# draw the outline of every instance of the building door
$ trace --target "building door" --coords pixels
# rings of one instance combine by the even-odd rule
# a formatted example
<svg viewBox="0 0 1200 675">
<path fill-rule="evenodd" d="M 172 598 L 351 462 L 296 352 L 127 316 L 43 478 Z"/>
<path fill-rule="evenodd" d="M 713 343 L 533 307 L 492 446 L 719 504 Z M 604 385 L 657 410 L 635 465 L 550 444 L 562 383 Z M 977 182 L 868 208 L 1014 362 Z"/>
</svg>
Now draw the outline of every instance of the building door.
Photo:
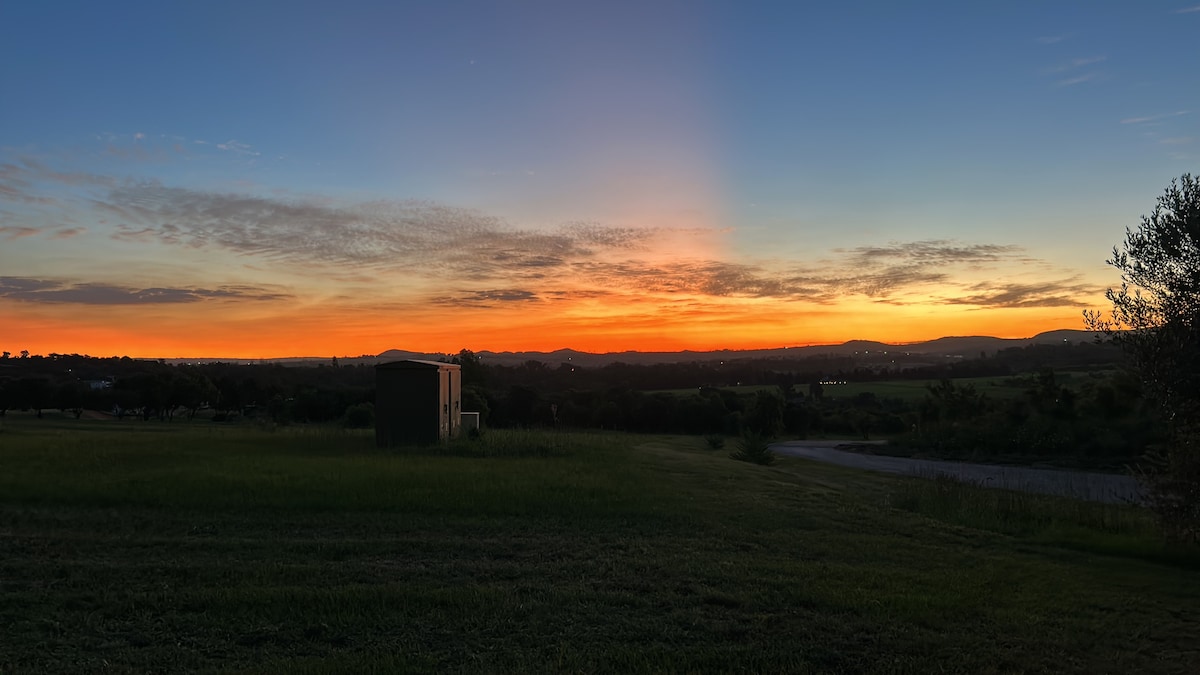
<svg viewBox="0 0 1200 675">
<path fill-rule="evenodd" d="M 441 441 L 450 439 L 451 390 L 450 369 L 441 370 L 444 376 L 441 385 L 441 389 L 443 393 L 443 411 L 441 423 L 440 436 Z"/>
</svg>

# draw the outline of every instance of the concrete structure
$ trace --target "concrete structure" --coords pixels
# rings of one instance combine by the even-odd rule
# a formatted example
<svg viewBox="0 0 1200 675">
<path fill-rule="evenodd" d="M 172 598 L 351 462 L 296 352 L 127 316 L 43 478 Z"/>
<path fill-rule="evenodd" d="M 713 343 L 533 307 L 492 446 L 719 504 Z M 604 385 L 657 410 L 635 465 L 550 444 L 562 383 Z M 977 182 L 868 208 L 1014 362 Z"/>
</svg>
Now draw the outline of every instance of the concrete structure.
<svg viewBox="0 0 1200 675">
<path fill-rule="evenodd" d="M 377 445 L 383 447 L 402 445 L 432 444 L 457 437 L 461 428 L 461 374 L 459 365 L 431 361 L 407 360 L 376 365 L 376 405 L 375 409 Z"/>
<path fill-rule="evenodd" d="M 480 412 L 461 412 L 461 432 L 468 433 L 473 430 L 478 431 L 480 430 Z"/>
</svg>

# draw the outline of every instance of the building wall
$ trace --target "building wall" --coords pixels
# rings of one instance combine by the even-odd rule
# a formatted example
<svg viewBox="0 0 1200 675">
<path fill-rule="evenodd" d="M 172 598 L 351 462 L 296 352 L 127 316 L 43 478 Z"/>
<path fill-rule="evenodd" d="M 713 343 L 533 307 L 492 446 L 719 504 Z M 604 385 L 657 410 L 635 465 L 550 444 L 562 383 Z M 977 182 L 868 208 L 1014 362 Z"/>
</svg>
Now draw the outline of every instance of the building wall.
<svg viewBox="0 0 1200 675">
<path fill-rule="evenodd" d="M 459 414 L 461 410 L 461 374 L 458 365 L 410 361 L 379 365 L 376 369 L 376 443 L 381 447 L 430 444 L 456 437 L 461 429 Z"/>
</svg>

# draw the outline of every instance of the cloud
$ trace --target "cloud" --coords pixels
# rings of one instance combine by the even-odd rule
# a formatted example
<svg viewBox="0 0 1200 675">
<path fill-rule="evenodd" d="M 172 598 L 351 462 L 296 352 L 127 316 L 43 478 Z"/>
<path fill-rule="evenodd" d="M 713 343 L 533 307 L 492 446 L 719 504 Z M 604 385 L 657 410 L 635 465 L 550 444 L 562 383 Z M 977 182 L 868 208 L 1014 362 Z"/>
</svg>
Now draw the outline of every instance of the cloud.
<svg viewBox="0 0 1200 675">
<path fill-rule="evenodd" d="M 138 288 L 101 283 L 77 282 L 19 277 L 0 277 L 0 298 L 22 302 L 39 303 L 97 305 L 126 305 L 190 303 L 212 300 L 286 300 L 290 295 L 252 286 L 223 286 L 215 289 L 158 287 Z"/>
<path fill-rule="evenodd" d="M 1094 56 L 1088 57 L 1076 58 L 1053 67 L 1046 72 L 1053 74 L 1063 73 L 1072 71 L 1107 60 L 1106 56 Z"/>
<path fill-rule="evenodd" d="M 1099 73 L 1095 71 L 1078 73 L 1082 70 L 1107 60 L 1107 56 L 1088 56 L 1075 58 L 1048 68 L 1044 72 L 1049 75 L 1057 76 L 1056 85 L 1060 87 L 1072 86 L 1095 80 L 1099 77 Z"/>
<path fill-rule="evenodd" d="M 431 303 L 454 306 L 495 306 L 503 303 L 536 301 L 540 299 L 537 293 L 528 290 L 514 289 L 496 289 L 492 290 L 462 291 L 459 295 L 441 297 L 432 299 Z"/>
<path fill-rule="evenodd" d="M 1080 282 L 1077 277 L 1069 279 L 1029 283 L 1003 283 L 995 284 L 983 283 L 974 285 L 968 288 L 968 295 L 943 299 L 947 304 L 972 305 L 988 308 L 1076 307 L 1087 307 L 1094 303 L 1095 296 L 1104 291 L 1101 287 Z"/>
<path fill-rule="evenodd" d="M 829 305 L 846 296 L 861 295 L 877 298 L 890 298 L 894 293 L 907 288 L 946 281 L 947 274 L 922 265 L 854 267 L 851 261 L 798 270 L 774 270 L 756 265 L 707 260 L 679 261 L 657 265 L 635 260 L 616 263 L 600 262 L 581 263 L 574 267 L 575 274 L 605 289 L 615 289 L 634 294 L 686 295 L 716 297 L 769 298 Z M 848 274 L 842 270 L 856 270 Z"/>
<path fill-rule="evenodd" d="M 216 147 L 221 150 L 232 152 L 239 155 L 258 156 L 262 153 L 253 150 L 252 146 L 235 140 L 230 140 L 223 143 L 217 143 Z"/>
<path fill-rule="evenodd" d="M 1099 75 L 1095 73 L 1088 73 L 1079 76 L 1062 79 L 1056 82 L 1057 86 L 1063 87 L 1072 86 L 1095 80 Z"/>
<path fill-rule="evenodd" d="M 826 304 L 851 294 L 898 302 L 897 294 L 914 287 L 946 282 L 951 266 L 970 267 L 1017 260 L 1021 248 L 995 244 L 966 244 L 943 240 L 896 243 L 835 251 L 841 258 L 824 269 L 783 270 L 756 264 L 701 259 L 648 262 L 644 257 L 664 230 L 613 227 L 591 222 L 572 222 L 546 231 L 515 228 L 499 218 L 473 210 L 420 201 L 384 201 L 344 204 L 210 193 L 143 183 L 113 189 L 97 204 L 119 222 L 112 236 L 118 240 L 226 250 L 286 265 L 383 270 L 483 287 L 433 299 L 441 304 L 484 304 L 537 299 L 535 292 L 494 290 L 496 281 L 573 289 L 719 297 L 776 298 Z"/>
<path fill-rule="evenodd" d="M 683 260 L 656 264 L 636 259 L 617 262 L 595 261 L 580 262 L 572 266 L 572 276 L 587 279 L 600 288 L 667 295 L 682 294 L 712 296 L 774 297 L 795 297 L 810 290 L 789 282 L 785 274 L 773 273 L 755 265 L 709 260 Z"/>
<path fill-rule="evenodd" d="M 534 277 L 605 252 L 636 250 L 656 235 L 655 230 L 611 227 L 590 223 L 573 223 L 547 231 L 514 228 L 499 218 L 476 211 L 420 201 L 384 201 L 342 204 L 312 201 L 294 201 L 237 194 L 219 194 L 167 187 L 153 182 L 120 186 L 93 203 L 118 221 L 113 237 L 127 241 L 155 241 L 198 248 L 217 248 L 288 264 L 322 264 L 400 270 L 436 277 L 451 273 L 461 278 L 484 280 L 513 273 Z"/>
<path fill-rule="evenodd" d="M 1192 111 L 1186 110 L 1149 116 L 1126 118 L 1119 122 L 1124 125 L 1136 125 L 1145 124 L 1188 114 Z"/>
<path fill-rule="evenodd" d="M 834 251 L 838 258 L 819 268 L 781 269 L 760 264 L 701 259 L 652 262 L 645 259 L 664 230 L 612 227 L 590 222 L 575 222 L 545 231 L 515 228 L 501 219 L 476 211 L 420 201 L 352 203 L 293 201 L 244 195 L 207 193 L 146 183 L 117 187 L 97 204 L 119 222 L 112 237 L 127 242 L 151 242 L 199 248 L 217 248 L 290 266 L 322 265 L 337 269 L 393 271 L 427 279 L 450 280 L 467 288 L 455 295 L 433 297 L 434 303 L 473 306 L 539 299 L 537 292 L 495 286 L 496 282 L 590 292 L 783 299 L 827 305 L 851 294 L 900 303 L 902 294 L 923 286 L 947 283 L 951 270 L 1022 261 L 1020 247 L 995 244 L 967 244 L 944 240 L 907 242 Z"/>
<path fill-rule="evenodd" d="M 7 240 L 14 240 L 32 236 L 41 233 L 43 229 L 25 226 L 0 226 L 0 235 Z"/>
<path fill-rule="evenodd" d="M 1189 7 L 1175 10 L 1173 13 L 1178 14 L 1187 14 L 1200 12 L 1200 5 Z"/>
<path fill-rule="evenodd" d="M 1052 35 L 1048 36 L 1041 36 L 1035 39 L 1040 44 L 1047 45 L 1056 44 L 1069 38 L 1069 35 Z"/>
<path fill-rule="evenodd" d="M 901 261 L 935 265 L 950 263 L 967 263 L 994 262 L 1011 256 L 1022 251 L 1020 247 L 1009 245 L 983 244 L 961 244 L 948 240 L 926 240 L 914 242 L 892 242 L 885 246 L 866 246 L 849 249 L 835 249 L 835 252 L 848 254 L 852 260 L 861 263 L 870 263 L 883 260 L 888 261 Z"/>
<path fill-rule="evenodd" d="M 62 212 L 22 227 L 0 227 L 0 236 L 10 239 L 38 235 L 61 240 L 90 233 L 68 217 L 74 208 L 93 214 L 92 236 L 100 226 L 110 238 L 131 245 L 154 244 L 242 256 L 246 265 L 269 274 L 282 270 L 364 289 L 383 300 L 389 291 L 380 279 L 418 279 L 417 287 L 440 288 L 421 301 L 443 306 L 486 307 L 607 299 L 620 304 L 638 301 L 666 303 L 720 299 L 765 299 L 829 306 L 851 296 L 895 305 L 940 303 L 1018 306 L 1068 302 L 1085 291 L 1035 292 L 1035 286 L 969 286 L 988 269 L 1030 270 L 1034 262 L 1021 247 L 1005 244 L 935 240 L 892 242 L 833 250 L 823 259 L 793 261 L 681 257 L 671 246 L 681 236 L 718 237 L 719 231 L 616 227 L 590 221 L 570 221 L 553 228 L 529 229 L 480 211 L 420 200 L 344 201 L 266 192 L 216 192 L 173 187 L 158 183 L 57 171 L 32 158 L 0 166 L 0 184 L 32 197 L 42 188 L 70 187 L 59 192 Z M 10 277 L 0 295 L 11 300 L 112 305 L 187 303 L 232 299 L 278 299 L 289 297 L 274 290 L 211 284 L 202 288 L 178 287 L 168 282 L 149 288 L 117 284 L 53 281 L 34 288 L 15 288 Z"/>
<path fill-rule="evenodd" d="M 10 163 L 0 165 L 0 202 L 43 205 L 54 205 L 58 202 L 52 198 L 39 194 L 35 187 L 36 175 L 41 169 L 36 161 L 31 158 L 22 158 L 20 164 Z"/>
<path fill-rule="evenodd" d="M 71 228 L 62 228 L 54 232 L 51 236 L 52 239 L 60 240 L 67 239 L 82 235 L 87 232 L 87 228 L 83 227 L 73 227 Z"/>
<path fill-rule="evenodd" d="M 953 272 L 985 268 L 991 265 L 1029 263 L 1022 248 L 1010 245 L 986 244 L 964 244 L 943 239 L 914 242 L 892 242 L 886 245 L 834 250 L 835 257 L 818 265 L 789 269 L 774 269 L 761 265 L 704 260 L 649 264 L 635 260 L 620 262 L 586 262 L 574 266 L 575 275 L 591 280 L 601 287 L 636 292 L 724 297 L 772 298 L 828 305 L 848 296 L 863 296 L 886 302 L 906 303 L 905 295 L 933 285 L 954 286 Z"/>
</svg>

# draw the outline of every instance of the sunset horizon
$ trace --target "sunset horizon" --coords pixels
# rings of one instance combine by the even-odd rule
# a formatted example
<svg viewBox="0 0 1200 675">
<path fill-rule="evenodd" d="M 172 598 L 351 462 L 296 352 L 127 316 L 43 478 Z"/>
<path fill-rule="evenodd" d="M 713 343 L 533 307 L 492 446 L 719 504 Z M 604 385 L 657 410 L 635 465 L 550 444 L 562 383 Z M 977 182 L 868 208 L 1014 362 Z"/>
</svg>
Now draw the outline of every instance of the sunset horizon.
<svg viewBox="0 0 1200 675">
<path fill-rule="evenodd" d="M 1045 333 L 1060 331 L 1089 332 L 1082 326 L 1051 326 L 1030 332 L 1018 331 L 1009 333 L 985 332 L 940 334 L 910 339 L 889 339 L 868 335 L 856 335 L 837 340 L 746 343 L 739 345 L 694 343 L 669 343 L 654 347 L 641 340 L 624 347 L 599 345 L 589 347 L 570 344 L 547 343 L 521 346 L 474 344 L 451 345 L 447 344 L 419 345 L 399 343 L 380 349 L 359 350 L 334 348 L 321 351 L 292 351 L 282 350 L 265 352 L 225 351 L 218 347 L 206 352 L 163 351 L 128 349 L 108 349 L 90 350 L 61 347 L 42 349 L 0 347 L 11 358 L 19 358 L 20 352 L 27 352 L 30 356 L 77 355 L 95 358 L 125 357 L 150 360 L 188 360 L 277 361 L 293 359 L 348 359 L 380 356 L 390 351 L 424 354 L 453 356 L 464 350 L 477 353 L 533 353 L 548 354 L 563 351 L 570 351 L 599 355 L 625 353 L 683 353 L 744 352 L 835 346 L 855 341 L 880 343 L 898 346 L 915 345 L 943 339 L 984 337 L 1011 340 L 1029 339 Z"/>
</svg>

